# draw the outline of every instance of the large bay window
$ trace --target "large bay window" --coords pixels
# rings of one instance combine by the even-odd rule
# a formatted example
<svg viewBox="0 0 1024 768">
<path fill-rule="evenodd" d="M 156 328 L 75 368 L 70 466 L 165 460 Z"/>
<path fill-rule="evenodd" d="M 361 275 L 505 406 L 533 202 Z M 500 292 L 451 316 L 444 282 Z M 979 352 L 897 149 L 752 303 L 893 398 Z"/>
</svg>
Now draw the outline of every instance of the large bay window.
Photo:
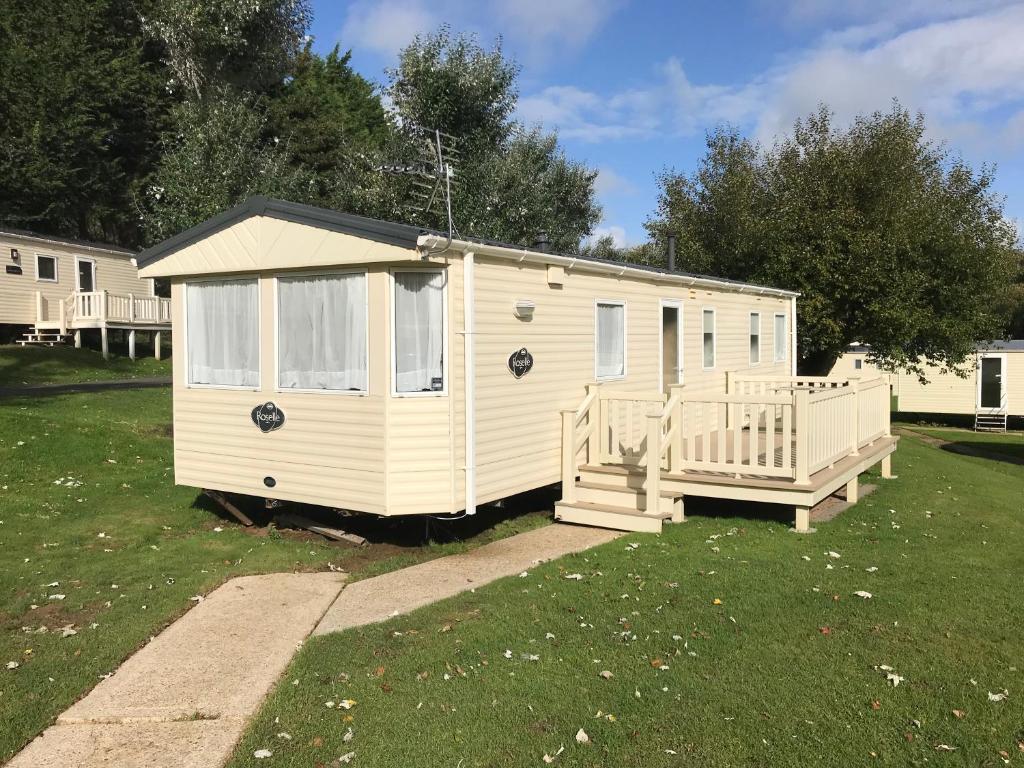
<svg viewBox="0 0 1024 768">
<path fill-rule="evenodd" d="M 255 278 L 190 282 L 186 284 L 187 377 L 189 385 L 199 385 L 258 388 L 260 383 L 259 366 L 259 302 L 258 283 Z"/>
<path fill-rule="evenodd" d="M 596 305 L 595 326 L 595 372 L 597 380 L 621 378 L 626 375 L 626 331 L 625 304 L 620 301 L 598 301 Z"/>
<path fill-rule="evenodd" d="M 445 363 L 445 307 L 446 273 L 441 270 L 393 271 L 394 294 L 393 299 L 393 390 L 395 394 L 443 394 L 446 390 Z"/>
<path fill-rule="evenodd" d="M 782 362 L 786 361 L 787 357 L 788 339 L 787 318 L 785 314 L 774 314 L 774 363 Z"/>
<path fill-rule="evenodd" d="M 702 315 L 703 368 L 707 370 L 714 369 L 716 362 L 716 318 L 714 309 L 704 309 Z"/>
<path fill-rule="evenodd" d="M 286 276 L 277 277 L 278 328 L 278 386 L 282 389 L 365 392 L 367 388 L 367 282 L 365 272 Z"/>
</svg>

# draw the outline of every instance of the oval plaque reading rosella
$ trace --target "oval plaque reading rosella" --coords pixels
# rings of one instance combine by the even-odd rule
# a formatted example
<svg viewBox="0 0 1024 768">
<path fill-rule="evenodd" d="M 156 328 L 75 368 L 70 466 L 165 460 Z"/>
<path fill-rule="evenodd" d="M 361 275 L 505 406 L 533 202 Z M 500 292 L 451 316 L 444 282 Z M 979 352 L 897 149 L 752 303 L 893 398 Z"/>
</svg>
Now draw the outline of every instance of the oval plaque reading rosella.
<svg viewBox="0 0 1024 768">
<path fill-rule="evenodd" d="M 284 412 L 272 402 L 268 402 L 257 406 L 251 411 L 251 417 L 254 423 L 262 432 L 267 433 L 283 426 L 285 419 Z"/>
<path fill-rule="evenodd" d="M 522 348 L 508 357 L 508 368 L 515 378 L 519 379 L 529 373 L 533 366 L 534 362 L 533 357 L 526 348 Z"/>
</svg>

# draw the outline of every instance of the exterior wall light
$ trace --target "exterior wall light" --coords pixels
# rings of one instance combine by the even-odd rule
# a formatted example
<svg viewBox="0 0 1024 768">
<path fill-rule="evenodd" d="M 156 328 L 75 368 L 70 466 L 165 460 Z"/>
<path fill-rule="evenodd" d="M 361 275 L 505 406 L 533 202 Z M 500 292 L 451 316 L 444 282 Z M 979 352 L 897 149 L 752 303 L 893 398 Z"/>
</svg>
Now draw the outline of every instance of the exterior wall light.
<svg viewBox="0 0 1024 768">
<path fill-rule="evenodd" d="M 532 319 L 535 308 L 535 304 L 532 300 L 518 299 L 514 305 L 514 316 L 520 319 L 527 320 Z"/>
</svg>

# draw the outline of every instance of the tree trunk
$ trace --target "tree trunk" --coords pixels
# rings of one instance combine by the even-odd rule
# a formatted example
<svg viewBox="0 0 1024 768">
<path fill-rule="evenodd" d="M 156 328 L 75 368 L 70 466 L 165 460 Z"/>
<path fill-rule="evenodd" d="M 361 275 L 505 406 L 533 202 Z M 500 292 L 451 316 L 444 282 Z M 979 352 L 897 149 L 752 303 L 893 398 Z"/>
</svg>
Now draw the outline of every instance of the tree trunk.
<svg viewBox="0 0 1024 768">
<path fill-rule="evenodd" d="M 831 371 L 839 356 L 839 352 L 832 350 L 825 350 L 812 353 L 806 357 L 803 357 L 798 360 L 798 374 L 804 376 L 827 376 Z"/>
</svg>

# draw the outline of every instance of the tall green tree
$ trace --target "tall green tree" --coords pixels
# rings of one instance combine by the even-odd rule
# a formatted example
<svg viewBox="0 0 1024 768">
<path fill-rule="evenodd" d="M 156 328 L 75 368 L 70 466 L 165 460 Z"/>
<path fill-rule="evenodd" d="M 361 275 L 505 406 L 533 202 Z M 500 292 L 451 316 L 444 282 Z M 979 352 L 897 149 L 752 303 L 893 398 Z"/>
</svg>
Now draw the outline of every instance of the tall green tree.
<svg viewBox="0 0 1024 768">
<path fill-rule="evenodd" d="M 2 0 L 0 10 L 0 223 L 48 234 L 85 238 L 132 246 L 141 242 L 137 206 L 159 157 L 159 139 L 176 98 L 166 90 L 167 72 L 160 59 L 161 49 L 144 38 L 136 8 L 148 8 L 151 0 Z"/>
<path fill-rule="evenodd" d="M 957 369 L 980 341 L 1003 336 L 1006 318 L 998 309 L 1017 263 L 1013 256 L 1016 234 L 1003 215 L 1003 199 L 993 192 L 993 170 L 986 166 L 976 170 L 925 136 L 925 120 L 894 104 L 891 110 L 858 117 L 847 129 L 838 128 L 826 107 L 795 123 L 793 131 L 768 150 L 727 129 L 711 134 L 703 164 L 692 176 L 669 171 L 662 175 L 658 213 L 646 224 L 651 235 L 661 242 L 669 231 L 678 233 L 680 267 L 800 291 L 801 371 L 813 374 L 827 373 L 838 356 L 853 342 L 869 343 L 873 360 L 886 369 L 901 369 L 923 375 L 923 363 Z"/>
<path fill-rule="evenodd" d="M 458 154 L 452 212 L 457 229 L 462 235 L 495 238 L 530 245 L 538 231 L 547 231 L 555 250 L 576 252 L 582 238 L 591 233 L 601 214 L 594 195 L 595 171 L 569 159 L 559 145 L 556 135 L 520 125 L 513 118 L 518 96 L 517 88 L 518 66 L 502 52 L 500 40 L 488 51 L 469 35 L 453 35 L 446 26 L 432 34 L 419 36 L 400 53 L 397 67 L 389 71 L 386 92 L 405 140 L 390 147 L 392 152 L 409 157 L 412 143 L 423 140 L 414 127 L 438 130 L 453 137 Z M 403 216 L 409 219 L 412 206 L 399 180 L 391 187 L 400 190 L 389 201 L 383 194 L 380 200 L 404 209 Z M 422 223 L 439 228 L 448 227 L 440 205 L 429 213 L 421 215 Z"/>
</svg>

